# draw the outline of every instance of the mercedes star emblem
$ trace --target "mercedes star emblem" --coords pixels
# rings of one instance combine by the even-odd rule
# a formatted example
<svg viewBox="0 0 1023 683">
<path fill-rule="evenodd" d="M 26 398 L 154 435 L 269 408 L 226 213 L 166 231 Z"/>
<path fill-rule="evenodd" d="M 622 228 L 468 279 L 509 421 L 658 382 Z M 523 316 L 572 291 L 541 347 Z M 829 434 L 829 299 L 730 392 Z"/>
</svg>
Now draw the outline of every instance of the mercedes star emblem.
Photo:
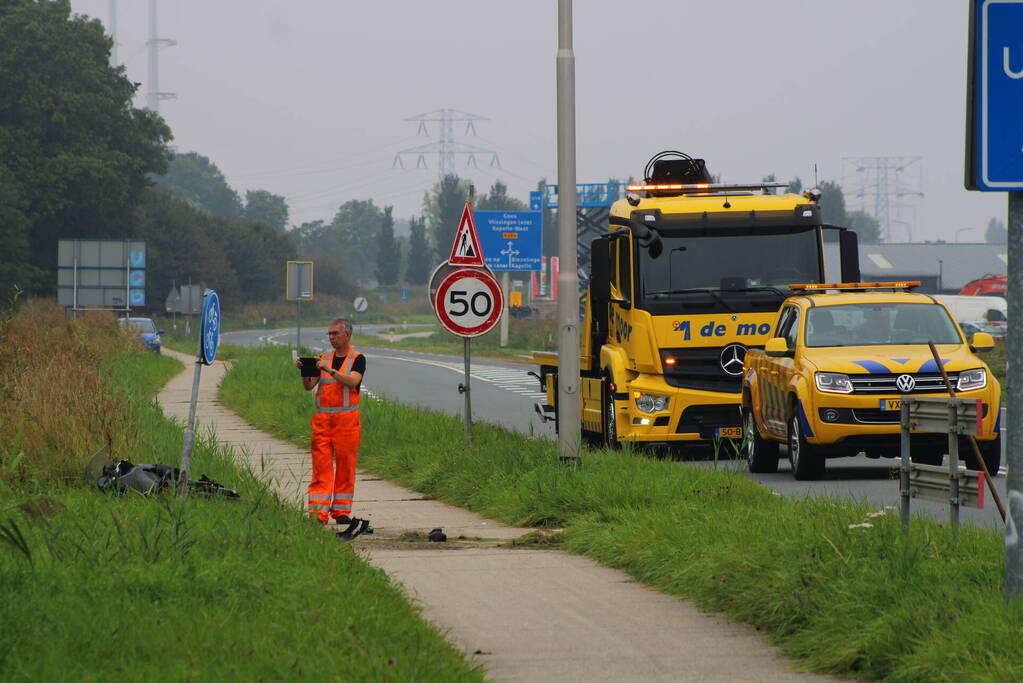
<svg viewBox="0 0 1023 683">
<path fill-rule="evenodd" d="M 910 374 L 902 374 L 896 378 L 896 388 L 902 393 L 908 393 L 912 392 L 915 386 L 915 380 Z"/>
<path fill-rule="evenodd" d="M 740 376 L 742 373 L 744 358 L 747 350 L 745 346 L 741 344 L 735 343 L 724 347 L 721 352 L 719 359 L 720 365 L 723 371 L 730 376 Z"/>
</svg>

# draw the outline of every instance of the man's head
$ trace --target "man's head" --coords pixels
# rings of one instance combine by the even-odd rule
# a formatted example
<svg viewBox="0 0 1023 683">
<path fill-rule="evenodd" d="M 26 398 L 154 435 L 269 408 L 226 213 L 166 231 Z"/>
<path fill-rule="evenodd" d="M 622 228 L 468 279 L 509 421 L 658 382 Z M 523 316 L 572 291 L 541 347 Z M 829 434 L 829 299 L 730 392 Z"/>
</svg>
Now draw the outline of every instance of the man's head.
<svg viewBox="0 0 1023 683">
<path fill-rule="evenodd" d="M 353 327 L 350 320 L 343 318 L 335 318 L 329 325 L 327 331 L 328 338 L 333 348 L 339 350 L 347 348 L 349 342 L 352 335 Z"/>
</svg>

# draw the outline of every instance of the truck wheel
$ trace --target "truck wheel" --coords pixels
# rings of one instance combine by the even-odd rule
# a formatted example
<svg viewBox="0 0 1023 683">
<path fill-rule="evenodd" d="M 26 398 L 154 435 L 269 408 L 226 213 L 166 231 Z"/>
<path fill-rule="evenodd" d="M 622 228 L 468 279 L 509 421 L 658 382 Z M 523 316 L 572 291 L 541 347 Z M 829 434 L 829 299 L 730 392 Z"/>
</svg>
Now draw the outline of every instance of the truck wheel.
<svg viewBox="0 0 1023 683">
<path fill-rule="evenodd" d="M 789 457 L 794 477 L 798 480 L 814 480 L 822 478 L 825 468 L 825 459 L 817 453 L 815 448 L 805 440 L 797 414 L 793 414 L 789 426 L 788 435 Z"/>
<path fill-rule="evenodd" d="M 606 376 L 604 385 L 605 389 L 604 393 L 603 424 L 603 445 L 609 449 L 617 449 L 621 447 L 618 438 L 615 414 L 615 408 L 614 393 L 611 388 L 612 382 L 610 376 Z"/>
<path fill-rule="evenodd" d="M 995 439 L 990 441 L 978 441 L 977 444 L 988 470 L 989 474 L 993 477 L 997 476 L 1001 463 L 1001 433 Z M 968 446 L 968 441 L 965 451 L 960 445 L 960 454 L 965 453 L 964 459 L 967 468 L 973 470 L 980 470 L 980 466 L 973 452 L 972 446 Z"/>
<path fill-rule="evenodd" d="M 752 408 L 742 407 L 744 434 L 744 447 L 749 471 L 753 473 L 773 473 L 777 471 L 779 460 L 779 443 L 761 438 Z"/>
</svg>

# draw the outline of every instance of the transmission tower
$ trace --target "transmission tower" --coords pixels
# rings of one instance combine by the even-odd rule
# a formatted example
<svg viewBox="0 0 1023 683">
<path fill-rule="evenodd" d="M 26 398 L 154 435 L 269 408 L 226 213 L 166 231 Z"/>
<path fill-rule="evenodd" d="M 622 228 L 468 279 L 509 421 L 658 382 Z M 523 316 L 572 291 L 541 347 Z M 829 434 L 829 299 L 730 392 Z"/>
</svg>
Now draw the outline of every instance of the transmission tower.
<svg viewBox="0 0 1023 683">
<path fill-rule="evenodd" d="M 923 185 L 922 156 L 907 157 L 844 157 L 842 179 L 844 195 L 848 203 L 873 215 L 879 225 L 879 236 L 881 241 L 891 241 L 894 224 L 905 224 L 911 242 L 917 206 L 911 202 L 924 196 Z M 903 209 L 911 212 L 910 220 L 898 220 Z"/>
<path fill-rule="evenodd" d="M 112 44 L 111 55 L 111 65 L 116 67 L 118 65 L 117 42 L 117 0 L 109 0 L 109 27 Z"/>
<path fill-rule="evenodd" d="M 172 100 L 177 98 L 176 93 L 159 91 L 159 50 L 163 47 L 170 47 L 177 44 L 176 40 L 170 39 L 158 38 L 157 23 L 157 0 L 149 0 L 149 38 L 146 44 L 148 48 L 148 73 L 147 108 L 155 112 L 159 110 L 159 102 L 163 100 Z"/>
<path fill-rule="evenodd" d="M 479 168 L 476 156 L 490 156 L 490 168 L 500 168 L 500 162 L 496 151 L 456 141 L 454 131 L 455 123 L 466 122 L 464 136 L 476 136 L 475 121 L 488 120 L 484 117 L 452 109 L 440 109 L 404 119 L 408 121 L 419 121 L 418 136 L 430 137 L 428 123 L 439 123 L 439 139 L 434 142 L 402 150 L 396 153 L 392 167 L 404 168 L 403 156 L 416 155 L 415 168 L 427 168 L 426 155 L 438 155 L 438 175 L 442 177 L 455 172 L 455 155 L 466 155 L 466 168 Z"/>
</svg>

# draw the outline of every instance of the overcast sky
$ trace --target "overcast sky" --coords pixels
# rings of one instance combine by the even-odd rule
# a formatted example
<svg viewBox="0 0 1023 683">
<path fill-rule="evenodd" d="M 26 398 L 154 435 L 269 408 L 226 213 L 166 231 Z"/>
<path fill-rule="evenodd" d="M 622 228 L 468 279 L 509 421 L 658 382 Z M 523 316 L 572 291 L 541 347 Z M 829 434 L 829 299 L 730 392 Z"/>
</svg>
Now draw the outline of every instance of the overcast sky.
<svg viewBox="0 0 1023 683">
<path fill-rule="evenodd" d="M 890 203 L 911 205 L 893 212 L 892 241 L 982 241 L 989 218 L 1006 216 L 1006 195 L 964 191 L 963 180 L 968 3 L 958 0 L 704 0 L 575 0 L 575 38 L 579 183 L 641 176 L 645 161 L 659 150 L 676 149 L 707 159 L 709 168 L 728 182 L 757 181 L 767 173 L 812 184 L 815 163 L 821 180 L 835 180 L 854 190 L 863 180 L 844 157 L 921 157 L 901 175 L 906 190 L 923 189 L 923 198 L 892 198 Z M 476 136 L 464 137 L 465 123 L 454 124 L 459 141 L 496 152 L 501 168 L 490 168 L 491 155 L 478 155 L 479 170 L 465 169 L 466 156 L 455 157 L 456 170 L 483 191 L 499 178 L 523 201 L 540 177 L 557 180 L 555 73 L 557 6 L 556 0 L 460 0 L 351 2 L 344 0 L 165 0 L 159 2 L 159 34 L 178 43 L 160 53 L 160 89 L 178 94 L 159 108 L 173 129 L 177 151 L 196 151 L 214 160 L 236 190 L 263 189 L 288 197 L 292 223 L 329 218 L 345 200 L 372 198 L 402 218 L 420 214 L 423 193 L 438 177 L 438 157 L 427 156 L 428 169 L 415 169 L 415 155 L 404 158 L 405 169 L 393 168 L 396 152 L 437 140 L 437 124 L 428 124 L 430 137 L 417 136 L 418 124 L 404 119 L 446 107 L 486 118 L 475 123 Z M 116 0 L 118 56 L 140 88 L 138 106 L 145 105 L 148 25 L 146 0 Z M 71 0 L 75 11 L 108 21 L 114 0 Z"/>
</svg>

